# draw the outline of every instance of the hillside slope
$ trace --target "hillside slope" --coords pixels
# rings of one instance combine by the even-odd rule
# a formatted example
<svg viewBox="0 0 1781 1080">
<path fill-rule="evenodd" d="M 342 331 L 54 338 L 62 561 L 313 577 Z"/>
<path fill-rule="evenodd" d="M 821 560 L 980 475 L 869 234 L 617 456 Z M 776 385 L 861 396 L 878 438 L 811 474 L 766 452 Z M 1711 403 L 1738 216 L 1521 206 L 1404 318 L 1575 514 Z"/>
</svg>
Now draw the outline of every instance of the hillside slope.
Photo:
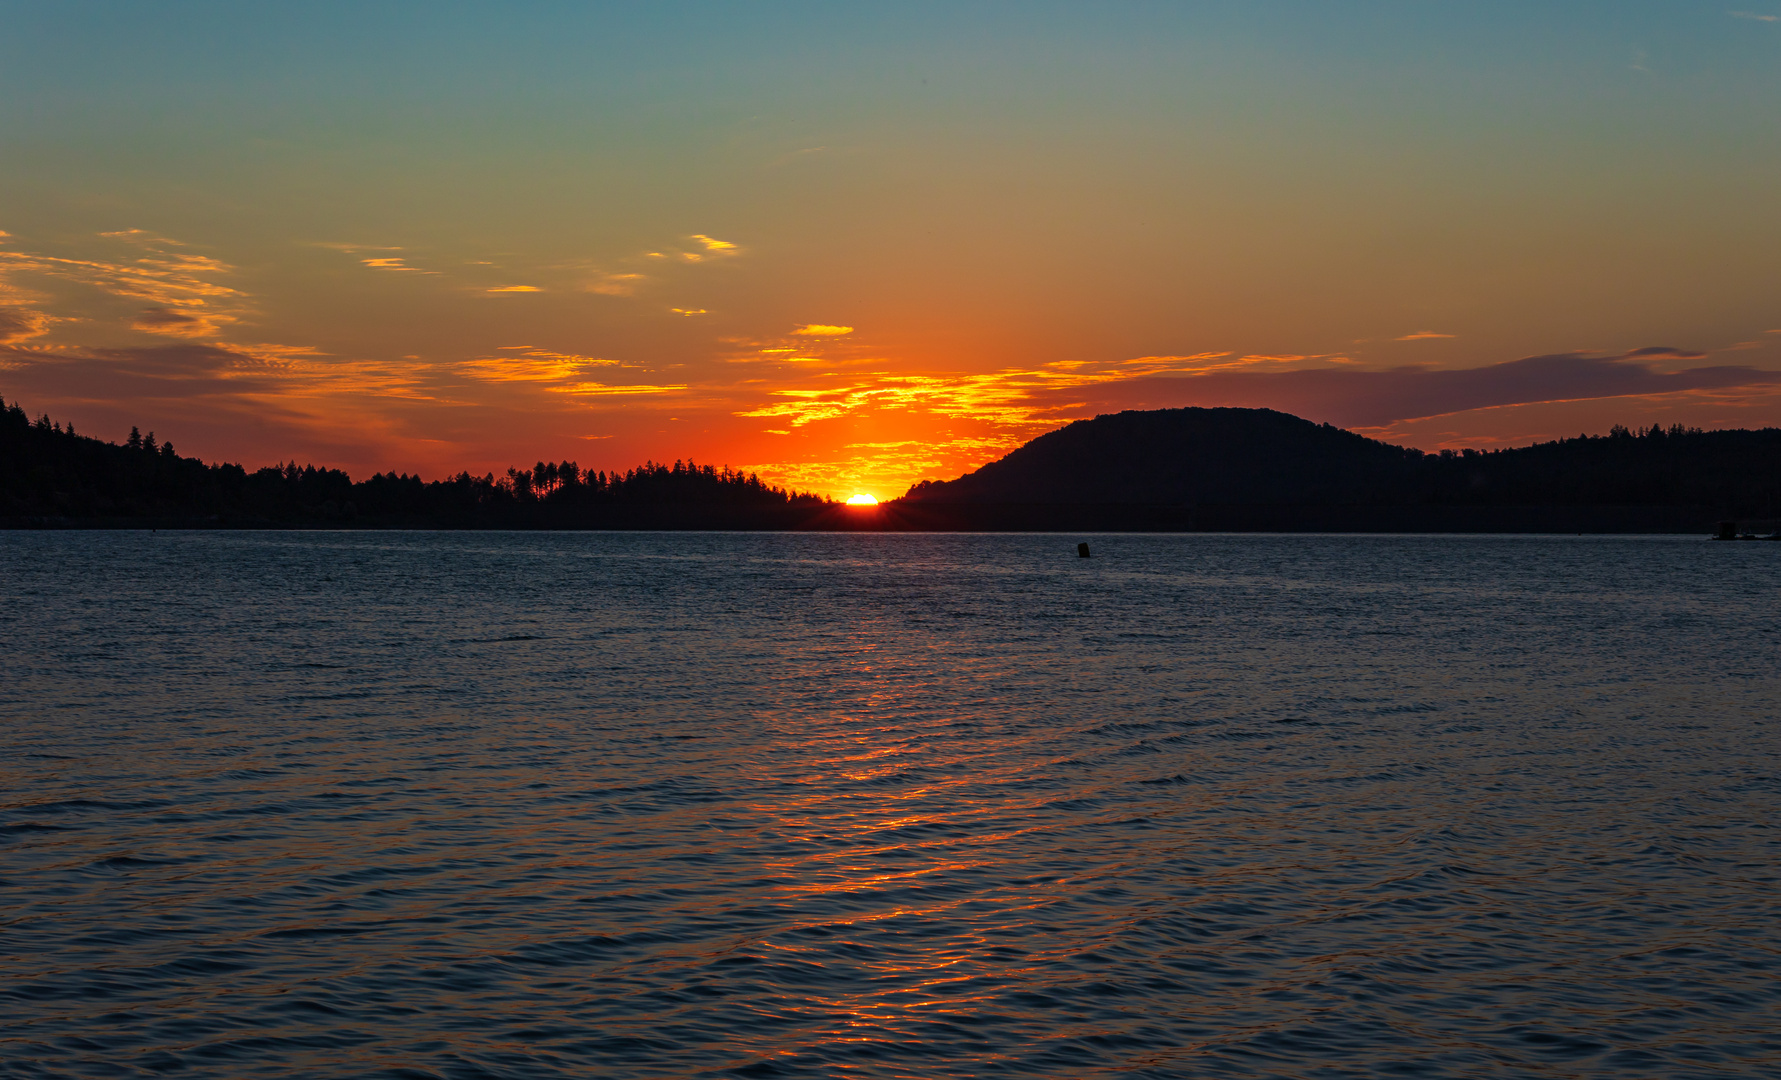
<svg viewBox="0 0 1781 1080">
<path fill-rule="evenodd" d="M 956 481 L 918 483 L 903 501 L 923 505 L 1041 504 L 1387 506 L 1689 507 L 1728 517 L 1774 518 L 1781 513 L 1781 429 L 1703 431 L 1676 427 L 1635 432 L 1618 426 L 1606 436 L 1585 436 L 1502 450 L 1422 453 L 1267 409 L 1181 409 L 1124 412 L 1071 423 Z"/>
<path fill-rule="evenodd" d="M 1411 496 L 1423 454 L 1273 410 L 1236 408 L 1186 408 L 1151 411 L 1129 411 L 1076 422 L 1036 439 L 1003 458 L 957 480 L 916 485 L 905 498 L 954 502 L 1215 503 L 1305 503 L 1397 501 Z"/>
</svg>

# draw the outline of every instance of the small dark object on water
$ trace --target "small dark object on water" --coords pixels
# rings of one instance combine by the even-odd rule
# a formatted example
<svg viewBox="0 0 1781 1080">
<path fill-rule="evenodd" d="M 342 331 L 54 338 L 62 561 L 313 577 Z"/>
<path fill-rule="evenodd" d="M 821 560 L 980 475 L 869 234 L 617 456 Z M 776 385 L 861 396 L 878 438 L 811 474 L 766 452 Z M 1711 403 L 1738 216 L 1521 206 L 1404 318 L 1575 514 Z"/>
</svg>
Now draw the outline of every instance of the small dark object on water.
<svg viewBox="0 0 1781 1080">
<path fill-rule="evenodd" d="M 1089 546 L 1086 542 L 1080 542 L 1077 546 L 1077 551 L 1080 558 L 1091 558 Z"/>
</svg>

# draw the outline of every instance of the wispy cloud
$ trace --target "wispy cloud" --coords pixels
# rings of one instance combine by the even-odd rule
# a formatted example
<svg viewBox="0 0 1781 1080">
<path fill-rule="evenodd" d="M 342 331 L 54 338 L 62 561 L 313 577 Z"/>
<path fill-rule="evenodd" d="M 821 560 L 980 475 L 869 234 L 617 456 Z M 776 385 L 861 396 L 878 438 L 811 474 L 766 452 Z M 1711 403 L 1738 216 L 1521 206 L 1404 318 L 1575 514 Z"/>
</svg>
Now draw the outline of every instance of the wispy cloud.
<svg viewBox="0 0 1781 1080">
<path fill-rule="evenodd" d="M 700 316 L 710 313 L 705 309 L 701 308 L 695 309 L 690 309 L 674 307 L 669 309 L 672 313 L 687 317 Z"/>
<path fill-rule="evenodd" d="M 1735 18 L 1771 23 L 1781 22 L 1781 15 L 1756 13 L 1748 11 L 1730 11 L 1730 15 Z"/>
<path fill-rule="evenodd" d="M 772 390 L 768 396 L 777 399 L 736 415 L 753 418 L 785 418 L 793 428 L 863 412 L 883 410 L 910 410 L 945 417 L 975 420 L 1023 430 L 1035 425 L 1055 424 L 1055 420 L 1037 416 L 1030 399 L 1035 390 L 1078 383 L 1082 377 L 1043 368 L 1036 371 L 1005 371 L 983 374 L 947 375 L 901 375 L 883 372 L 854 376 L 845 382 L 828 387 Z"/>
<path fill-rule="evenodd" d="M 535 293 L 543 291 L 539 287 L 527 285 L 512 285 L 508 286 L 493 287 L 485 290 L 490 293 Z"/>
<path fill-rule="evenodd" d="M 9 305 L 7 317 L 0 319 L 0 340 L 14 343 L 45 334 L 56 322 L 109 321 L 120 317 L 114 306 L 51 287 L 54 282 L 71 283 L 111 298 L 149 302 L 151 306 L 125 318 L 130 329 L 165 336 L 193 338 L 215 335 L 223 327 L 238 322 L 247 310 L 248 295 L 219 281 L 235 269 L 221 260 L 179 249 L 184 244 L 137 228 L 98 234 L 101 240 L 135 249 L 120 259 L 80 258 L 13 250 L 0 251 L 0 303 Z M 54 315 L 43 309 L 59 302 L 79 310 L 81 318 Z M 22 284 L 35 279 L 35 288 Z"/>
<path fill-rule="evenodd" d="M 690 237 L 701 244 L 708 253 L 730 253 L 739 251 L 738 245 L 702 234 L 694 234 Z"/>
<path fill-rule="evenodd" d="M 191 342 L 144 347 L 100 348 L 0 348 L 0 355 L 40 383 L 49 383 L 77 397 L 100 392 L 109 398 L 276 397 L 294 393 L 346 395 L 417 396 L 425 374 L 409 364 L 333 359 L 306 347 L 282 345 L 225 345 Z"/>
<path fill-rule="evenodd" d="M 131 229 L 103 232 L 97 234 L 103 238 L 116 240 L 145 245 L 160 245 L 185 246 L 181 242 L 151 233 L 145 230 L 133 228 Z"/>
<path fill-rule="evenodd" d="M 1395 338 L 1396 341 L 1411 341 L 1437 339 L 1453 339 L 1456 335 L 1431 331 L 1418 331 Z"/>
<path fill-rule="evenodd" d="M 475 378 L 492 382 L 561 382 L 581 378 L 588 368 L 617 365 L 617 361 L 596 357 L 523 347 L 503 347 L 504 350 L 525 350 L 514 355 L 484 357 L 462 362 L 456 365 L 458 371 Z"/>
<path fill-rule="evenodd" d="M 215 335 L 225 326 L 236 321 L 233 316 L 219 312 L 198 310 L 179 311 L 164 307 L 145 309 L 133 319 L 131 325 L 134 330 L 170 337 L 195 338 Z"/>
<path fill-rule="evenodd" d="M 1156 376 L 1086 387 L 1035 392 L 1035 398 L 1066 404 L 1078 403 L 1098 411 L 1192 405 L 1269 407 L 1344 426 L 1369 427 L 1481 408 L 1774 384 L 1781 383 L 1781 373 L 1743 366 L 1708 366 L 1665 371 L 1656 362 L 1703 359 L 1700 352 L 1664 346 L 1655 346 L 1614 355 L 1570 353 L 1535 356 L 1467 369 L 1441 369 L 1421 364 L 1378 371 L 1325 366 L 1287 371 L 1218 371 L 1184 377 Z"/>
<path fill-rule="evenodd" d="M 1139 357 L 1120 362 L 1099 378 L 1092 373 L 1101 369 L 1101 365 L 1053 365 L 1083 373 L 1089 381 L 1136 378 L 1146 374 L 1200 374 L 1215 371 L 1245 369 L 1275 365 L 1287 365 L 1326 358 L 1295 354 L 1235 354 L 1228 352 L 1207 352 L 1178 356 L 1171 355 Z"/>
<path fill-rule="evenodd" d="M 661 385 L 612 385 L 593 382 L 581 382 L 562 386 L 550 387 L 552 391 L 567 394 L 593 397 L 647 395 L 673 393 L 689 389 L 687 384 Z"/>
<path fill-rule="evenodd" d="M 1624 354 L 1622 358 L 1636 358 L 1694 360 L 1705 359 L 1708 354 L 1696 350 L 1682 349 L 1670 346 L 1650 346 L 1632 350 Z M 1566 355 L 1584 355 L 1582 354 L 1562 354 Z"/>
<path fill-rule="evenodd" d="M 143 300 L 166 306 L 195 308 L 213 300 L 242 298 L 245 294 L 216 282 L 213 277 L 230 273 L 233 268 L 218 260 L 196 255 L 159 253 L 127 262 L 75 259 L 0 250 L 0 274 L 35 273 L 89 285 L 115 296 Z"/>
<path fill-rule="evenodd" d="M 854 372 L 827 387 L 784 388 L 768 392 L 769 400 L 736 415 L 754 418 L 784 418 L 795 428 L 820 421 L 882 410 L 901 410 L 990 425 L 1001 432 L 993 438 L 997 445 L 1011 446 L 1080 412 L 1098 388 L 1168 376 L 1203 376 L 1215 372 L 1264 369 L 1318 359 L 1297 354 L 1247 354 L 1239 357 L 1228 352 L 1209 352 L 1178 356 L 1145 356 L 1116 362 L 1060 361 L 1032 369 L 1007 369 L 986 373 L 954 373 L 894 374 L 890 372 Z M 807 359 L 796 355 L 774 358 L 792 362 Z"/>
<path fill-rule="evenodd" d="M 701 251 L 678 251 L 679 258 L 687 262 L 697 263 L 707 259 L 733 256 L 741 253 L 741 248 L 736 244 L 703 234 L 692 234 L 689 238 L 700 245 Z M 661 252 L 649 252 L 645 257 L 658 258 L 667 257 Z"/>
<path fill-rule="evenodd" d="M 634 295 L 638 288 L 650 280 L 644 275 L 639 273 L 608 273 L 597 278 L 586 286 L 587 291 L 604 295 L 626 297 Z"/>
<path fill-rule="evenodd" d="M 0 306 L 0 345 L 11 344 L 42 335 L 55 321 L 45 313 L 19 305 Z"/>
<path fill-rule="evenodd" d="M 400 246 L 333 242 L 311 242 L 303 246 L 321 248 L 351 254 L 368 251 L 399 251 L 405 249 Z"/>
<path fill-rule="evenodd" d="M 813 337 L 838 337 L 853 334 L 855 327 L 829 324 L 810 323 L 801 325 L 792 331 L 793 335 Z"/>
</svg>

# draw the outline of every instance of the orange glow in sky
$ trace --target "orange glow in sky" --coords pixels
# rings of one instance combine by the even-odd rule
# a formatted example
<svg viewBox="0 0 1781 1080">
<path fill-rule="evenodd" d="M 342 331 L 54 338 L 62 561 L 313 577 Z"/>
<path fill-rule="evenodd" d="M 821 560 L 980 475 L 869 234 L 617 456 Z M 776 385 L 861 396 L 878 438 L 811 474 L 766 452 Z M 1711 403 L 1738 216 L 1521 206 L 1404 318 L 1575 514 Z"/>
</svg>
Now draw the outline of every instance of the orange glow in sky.
<svg viewBox="0 0 1781 1080">
<path fill-rule="evenodd" d="M 353 14 L 122 9 L 102 26 L 50 5 L 0 38 L 0 225 L 0 396 L 115 441 L 138 425 L 190 454 L 254 467 L 284 460 L 435 476 L 561 460 L 610 471 L 652 460 L 726 464 L 836 498 L 959 476 L 1068 421 L 1127 408 L 1267 406 L 1422 448 L 1507 446 L 1627 425 L 1781 426 L 1781 203 L 1781 23 L 1699 7 L 1583 3 L 1552 9 L 1444 6 L 1404 18 L 1349 18 L 1332 5 L 1292 4 L 1292 19 L 1233 4 L 1021 9 L 900 6 L 804 19 L 791 10 L 703 8 L 700 19 L 588 5 L 519 23 L 469 9 L 434 17 L 421 37 L 395 8 Z"/>
</svg>

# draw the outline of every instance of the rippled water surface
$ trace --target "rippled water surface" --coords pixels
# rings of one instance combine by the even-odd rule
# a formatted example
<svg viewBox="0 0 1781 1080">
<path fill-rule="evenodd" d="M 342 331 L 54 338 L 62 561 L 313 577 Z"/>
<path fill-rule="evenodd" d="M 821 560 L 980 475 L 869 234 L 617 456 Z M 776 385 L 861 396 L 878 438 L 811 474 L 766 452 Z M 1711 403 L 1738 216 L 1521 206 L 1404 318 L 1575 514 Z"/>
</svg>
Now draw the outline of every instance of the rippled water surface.
<svg viewBox="0 0 1781 1080">
<path fill-rule="evenodd" d="M 383 1077 L 1695 1077 L 1781 1076 L 1776 623 L 1781 545 L 1708 543 L 1696 538 L 1107 536 L 1081 561 L 1074 536 L 683 534 L 160 533 L 0 534 L 0 1072 L 7 1076 Z"/>
</svg>

